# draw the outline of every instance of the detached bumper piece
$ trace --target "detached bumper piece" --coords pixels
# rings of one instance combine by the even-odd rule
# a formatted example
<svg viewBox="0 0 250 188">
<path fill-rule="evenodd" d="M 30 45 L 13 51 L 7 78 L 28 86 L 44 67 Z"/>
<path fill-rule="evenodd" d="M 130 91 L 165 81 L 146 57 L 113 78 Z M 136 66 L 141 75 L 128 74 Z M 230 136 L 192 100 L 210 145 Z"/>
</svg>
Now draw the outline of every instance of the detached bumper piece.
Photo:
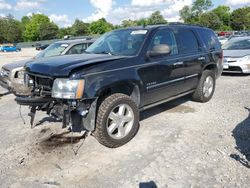
<svg viewBox="0 0 250 188">
<path fill-rule="evenodd" d="M 95 120 L 96 111 L 95 110 L 97 102 L 97 100 L 96 100 L 92 103 L 88 105 L 84 103 L 73 101 L 68 101 L 63 103 L 62 101 L 57 101 L 51 98 L 41 97 L 16 97 L 15 101 L 20 105 L 27 106 L 31 107 L 30 108 L 30 113 L 28 114 L 31 118 L 30 123 L 33 128 L 36 111 L 43 111 L 47 112 L 48 115 L 58 120 L 62 120 L 62 128 L 65 128 L 69 126 L 71 131 L 74 132 L 88 131 L 92 131 L 94 130 Z"/>
<path fill-rule="evenodd" d="M 22 97 L 16 97 L 15 101 L 20 105 L 29 106 L 34 106 L 41 107 L 47 104 L 52 102 L 52 99 L 50 98 L 38 98 Z"/>
<path fill-rule="evenodd" d="M 35 114 L 36 116 L 36 111 L 39 110 L 47 111 L 48 114 L 48 110 L 52 101 L 50 98 L 38 98 L 22 97 L 16 97 L 15 101 L 20 105 L 26 106 L 30 106 L 31 108 L 30 113 L 28 114 L 31 118 L 30 120 L 31 128 L 32 128 L 34 124 Z"/>
</svg>

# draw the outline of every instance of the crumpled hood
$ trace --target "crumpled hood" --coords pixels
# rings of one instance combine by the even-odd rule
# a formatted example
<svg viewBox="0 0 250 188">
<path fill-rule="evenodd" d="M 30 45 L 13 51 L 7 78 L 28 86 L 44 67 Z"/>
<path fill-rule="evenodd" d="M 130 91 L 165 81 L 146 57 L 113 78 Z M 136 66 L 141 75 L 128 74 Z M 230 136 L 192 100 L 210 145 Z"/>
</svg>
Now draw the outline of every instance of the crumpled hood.
<svg viewBox="0 0 250 188">
<path fill-rule="evenodd" d="M 28 72 L 47 76 L 54 77 L 68 77 L 72 71 L 80 67 L 97 63 L 101 63 L 103 62 L 116 60 L 121 59 L 126 57 L 122 56 L 113 56 L 106 54 L 81 54 L 79 55 L 68 55 L 53 57 L 46 58 L 36 59 L 29 63 L 27 63 L 25 67 Z"/>
<path fill-rule="evenodd" d="M 239 57 L 243 57 L 247 55 L 250 55 L 250 50 L 223 50 L 224 56 L 225 57 L 232 57 L 236 58 Z"/>
</svg>

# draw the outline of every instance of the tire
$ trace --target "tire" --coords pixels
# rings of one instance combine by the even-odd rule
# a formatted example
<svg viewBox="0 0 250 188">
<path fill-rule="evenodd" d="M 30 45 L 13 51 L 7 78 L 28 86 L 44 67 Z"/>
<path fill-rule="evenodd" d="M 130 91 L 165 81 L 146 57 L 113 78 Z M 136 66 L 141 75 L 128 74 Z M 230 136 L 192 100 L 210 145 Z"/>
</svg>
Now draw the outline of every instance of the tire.
<svg viewBox="0 0 250 188">
<path fill-rule="evenodd" d="M 98 142 L 107 147 L 112 148 L 116 148 L 121 146 L 125 144 L 131 140 L 137 133 L 139 128 L 139 110 L 136 104 L 129 96 L 123 94 L 117 93 L 119 94 L 114 94 L 110 96 L 103 100 L 98 109 L 97 117 L 96 122 L 96 128 L 93 135 L 98 141 Z M 125 118 L 127 118 L 128 122 L 126 122 Z M 133 121 L 129 120 L 133 118 Z M 114 115 L 111 114 L 116 114 Z"/>
<path fill-rule="evenodd" d="M 5 50 L 2 52 L 6 53 L 8 51 Z"/>
<path fill-rule="evenodd" d="M 204 70 L 201 77 L 199 81 L 199 83 L 197 87 L 195 92 L 192 97 L 195 101 L 204 103 L 209 101 L 212 97 L 214 93 L 215 90 L 216 80 L 214 72 L 210 70 Z M 208 79 L 212 81 L 212 87 L 211 85 L 208 89 L 208 86 L 204 84 L 208 83 Z"/>
</svg>

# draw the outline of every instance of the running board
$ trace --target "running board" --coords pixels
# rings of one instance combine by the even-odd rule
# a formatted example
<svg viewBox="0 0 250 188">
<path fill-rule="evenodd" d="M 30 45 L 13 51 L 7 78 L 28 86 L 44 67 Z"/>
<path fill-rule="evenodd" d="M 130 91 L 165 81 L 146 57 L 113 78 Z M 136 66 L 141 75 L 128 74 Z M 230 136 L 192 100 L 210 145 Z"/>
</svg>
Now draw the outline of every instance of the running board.
<svg viewBox="0 0 250 188">
<path fill-rule="evenodd" d="M 141 108 L 140 107 L 140 111 L 143 111 L 148 109 L 159 105 L 175 99 L 182 97 L 189 94 L 193 93 L 195 90 L 192 90 L 184 93 L 180 93 L 182 94 L 178 95 L 165 99 L 149 105 L 145 106 Z"/>
</svg>

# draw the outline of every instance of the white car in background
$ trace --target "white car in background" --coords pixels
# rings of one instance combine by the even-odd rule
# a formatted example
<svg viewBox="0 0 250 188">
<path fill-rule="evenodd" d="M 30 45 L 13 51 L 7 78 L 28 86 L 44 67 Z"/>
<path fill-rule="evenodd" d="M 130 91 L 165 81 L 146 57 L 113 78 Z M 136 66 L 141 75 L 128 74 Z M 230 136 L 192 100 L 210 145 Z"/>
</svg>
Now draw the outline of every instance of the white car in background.
<svg viewBox="0 0 250 188">
<path fill-rule="evenodd" d="M 220 43 L 222 44 L 220 45 L 224 45 L 228 40 L 228 37 L 224 36 L 219 36 L 218 38 Z"/>
<path fill-rule="evenodd" d="M 230 39 L 227 43 L 225 43 L 222 47 L 224 51 L 224 61 L 223 72 L 234 73 L 239 73 L 250 74 L 250 36 L 246 36 L 248 37 L 239 37 Z"/>
</svg>

